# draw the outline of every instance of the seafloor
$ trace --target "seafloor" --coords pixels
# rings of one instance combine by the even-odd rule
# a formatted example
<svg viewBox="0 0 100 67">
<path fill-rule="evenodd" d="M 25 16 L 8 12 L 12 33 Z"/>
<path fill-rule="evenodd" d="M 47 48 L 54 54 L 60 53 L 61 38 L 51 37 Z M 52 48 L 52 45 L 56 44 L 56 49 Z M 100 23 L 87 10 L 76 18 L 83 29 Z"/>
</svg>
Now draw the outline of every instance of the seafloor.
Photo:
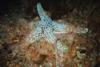
<svg viewBox="0 0 100 67">
<path fill-rule="evenodd" d="M 100 4 L 99 0 L 0 0 L 0 67 L 100 67 Z M 40 20 L 36 8 L 37 3 L 41 2 L 39 3 L 41 3 L 45 11 L 51 18 L 59 23 L 63 23 L 66 27 L 64 28 L 65 32 L 56 35 L 57 39 L 57 42 L 61 42 L 63 44 L 59 45 L 56 45 L 56 47 L 54 43 L 48 43 L 48 41 L 44 38 L 42 38 L 38 41 L 36 41 L 32 43 L 28 43 L 28 41 L 26 41 L 27 35 L 28 37 L 33 30 L 33 34 L 36 27 L 35 25 L 39 23 L 37 22 Z M 89 30 L 84 32 L 84 29 L 85 29 Z"/>
</svg>

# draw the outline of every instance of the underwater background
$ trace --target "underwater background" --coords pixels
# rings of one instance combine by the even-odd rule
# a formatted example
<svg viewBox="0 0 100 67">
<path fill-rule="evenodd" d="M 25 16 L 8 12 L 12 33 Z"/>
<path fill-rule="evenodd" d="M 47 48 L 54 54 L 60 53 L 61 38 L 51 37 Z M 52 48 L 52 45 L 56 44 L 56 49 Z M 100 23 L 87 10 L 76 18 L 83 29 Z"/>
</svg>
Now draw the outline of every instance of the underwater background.
<svg viewBox="0 0 100 67">
<path fill-rule="evenodd" d="M 0 67 L 100 67 L 100 4 L 99 0 L 0 0 Z M 52 35 L 52 37 L 56 37 L 56 42 L 55 39 L 49 42 L 47 41 L 51 39 L 48 37 L 48 34 L 50 34 L 50 36 L 53 32 L 51 31 L 46 35 L 42 35 L 47 37 L 47 40 L 43 37 L 37 41 L 33 42 L 34 38 L 34 36 L 33 34 L 37 27 L 43 28 L 39 27 L 46 21 L 44 21 L 38 26 L 40 20 L 41 22 L 41 18 L 38 14 L 37 7 L 37 5 L 39 2 L 42 6 L 45 12 L 52 20 L 53 21 L 58 23 L 54 25 L 60 24 L 64 24 L 65 26 L 64 30 L 58 31 L 55 32 L 55 36 Z M 53 29 L 53 26 L 45 24 L 44 23 L 45 30 L 43 29 L 42 31 L 46 32 L 50 29 L 54 30 Z M 39 36 L 40 35 L 36 36 L 39 37 Z M 42 13 L 41 11 L 40 14 Z"/>
</svg>

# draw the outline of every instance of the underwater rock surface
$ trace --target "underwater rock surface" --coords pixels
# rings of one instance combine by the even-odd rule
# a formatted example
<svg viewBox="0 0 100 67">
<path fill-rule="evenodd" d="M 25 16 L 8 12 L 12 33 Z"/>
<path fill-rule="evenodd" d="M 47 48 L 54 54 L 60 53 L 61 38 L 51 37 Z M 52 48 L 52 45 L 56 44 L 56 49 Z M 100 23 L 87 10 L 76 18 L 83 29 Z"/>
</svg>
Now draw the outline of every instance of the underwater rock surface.
<svg viewBox="0 0 100 67">
<path fill-rule="evenodd" d="M 98 67 L 99 65 L 100 59 L 99 50 L 100 52 L 98 45 L 100 40 L 98 30 L 99 32 L 99 18 L 98 20 L 93 17 L 91 20 L 90 16 L 88 19 L 87 15 L 85 15 L 85 12 L 82 13 L 77 10 L 75 7 L 71 13 L 72 8 L 71 5 L 68 4 L 67 0 L 66 0 L 67 4 L 68 5 L 69 5 L 68 11 L 70 11 L 69 14 L 65 13 L 63 4 L 60 6 L 63 6 L 62 9 L 58 9 L 53 10 L 51 7 L 49 12 L 49 8 L 42 2 L 44 9 L 48 11 L 47 12 L 43 10 L 41 4 L 37 4 L 37 7 L 35 4 L 36 8 L 37 9 L 32 11 L 36 13 L 35 16 L 34 14 L 35 18 L 33 18 L 31 12 L 31 16 L 24 17 L 20 16 L 17 16 L 17 12 L 16 10 L 14 15 L 12 12 L 13 17 L 11 18 L 6 18 L 9 16 L 7 13 L 6 17 L 2 18 L 2 16 L 0 16 L 0 67 Z M 58 13 L 59 15 L 57 15 L 57 10 L 59 12 L 59 10 L 62 10 L 62 13 L 66 14 L 64 15 L 63 16 Z M 84 15 L 86 17 L 81 17 L 78 15 L 81 14 L 81 16 L 83 16 Z M 55 19 L 53 16 L 57 17 L 55 18 L 59 17 L 59 19 Z M 86 13 L 87 14 L 91 13 L 90 9 L 89 8 L 89 13 Z M 96 26 L 94 22 L 96 20 L 97 25 Z M 31 18 L 32 19 L 27 19 L 27 17 Z M 59 1 L 62 3 L 66 3 Z M 30 12 L 30 10 L 26 10 L 28 11 Z M 51 4 L 46 4 L 48 5 L 52 4 L 50 3 Z M 28 6 L 27 9 L 29 9 Z M 55 12 L 55 14 L 52 13 Z M 93 27 L 95 26 L 96 28 Z M 27 4 L 26 0 L 25 1 L 26 2 Z M 70 8 L 71 6 L 71 10 Z M 89 26 L 88 24 L 89 22 Z"/>
</svg>

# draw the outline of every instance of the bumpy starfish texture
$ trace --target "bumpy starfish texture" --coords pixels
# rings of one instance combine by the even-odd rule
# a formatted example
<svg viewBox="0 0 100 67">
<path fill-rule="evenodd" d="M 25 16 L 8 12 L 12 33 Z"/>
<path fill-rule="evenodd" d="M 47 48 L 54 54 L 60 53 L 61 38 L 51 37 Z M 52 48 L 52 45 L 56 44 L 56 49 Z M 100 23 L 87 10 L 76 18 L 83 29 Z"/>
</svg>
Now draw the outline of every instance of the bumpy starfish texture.
<svg viewBox="0 0 100 67">
<path fill-rule="evenodd" d="M 47 42 L 54 44 L 56 56 L 56 64 L 59 65 L 59 62 L 61 58 L 60 59 L 58 55 L 63 56 L 64 46 L 63 46 L 61 41 L 59 40 L 57 40 L 57 38 L 56 34 L 59 33 L 69 33 L 71 31 L 72 33 L 71 29 L 72 30 L 70 27 L 70 25 L 65 25 L 52 20 L 45 12 L 42 7 L 40 3 L 38 3 L 37 6 L 37 11 L 40 18 L 40 20 L 36 26 L 36 27 L 34 31 L 30 31 L 32 32 L 27 36 L 29 37 L 26 37 L 26 40 L 28 44 L 32 43 L 36 41 L 38 41 L 42 38 L 44 38 L 48 41 Z M 82 28 L 76 28 L 74 31 L 74 33 L 85 33 L 89 30 L 86 28 L 83 30 L 80 29 Z M 66 26 L 68 30 L 66 32 L 65 30 Z M 62 32 L 57 32 L 59 31 L 64 31 Z M 61 67 L 63 67 L 62 65 Z M 71 37 L 70 38 L 71 40 Z M 72 38 L 73 40 L 73 37 Z"/>
<path fill-rule="evenodd" d="M 56 32 L 58 30 L 64 30 L 65 26 L 64 24 L 61 24 L 54 21 L 46 14 L 42 7 L 40 3 L 37 4 L 37 9 L 40 19 L 39 23 L 38 23 L 34 32 L 32 30 L 32 32 L 27 39 L 28 42 L 32 43 L 39 40 L 43 37 L 44 38 L 50 43 L 55 43 L 57 39 L 54 32 Z"/>
</svg>

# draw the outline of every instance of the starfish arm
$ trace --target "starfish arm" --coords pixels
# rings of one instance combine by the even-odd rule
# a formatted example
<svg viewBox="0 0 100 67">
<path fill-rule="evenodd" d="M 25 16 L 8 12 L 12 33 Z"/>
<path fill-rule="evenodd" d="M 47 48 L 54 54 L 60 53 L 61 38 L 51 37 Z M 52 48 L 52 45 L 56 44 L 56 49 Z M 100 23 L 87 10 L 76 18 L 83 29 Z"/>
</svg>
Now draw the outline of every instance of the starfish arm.
<svg viewBox="0 0 100 67">
<path fill-rule="evenodd" d="M 57 41 L 56 46 L 57 46 L 57 50 L 60 52 L 57 53 L 61 54 L 62 53 L 63 55 L 63 51 L 64 49 L 62 43 L 59 41 Z"/>
<path fill-rule="evenodd" d="M 37 11 L 39 16 L 42 21 L 45 21 L 47 19 L 51 20 L 51 18 L 47 15 L 42 6 L 39 2 L 37 5 Z"/>
<path fill-rule="evenodd" d="M 42 35 L 42 31 L 41 27 L 37 26 L 37 27 L 34 32 L 33 30 L 29 35 L 26 40 L 30 43 L 32 43 L 39 40 L 40 38 L 41 40 Z"/>
<path fill-rule="evenodd" d="M 54 30 L 64 30 L 65 29 L 65 25 L 54 21 L 52 23 Z"/>
<path fill-rule="evenodd" d="M 46 38 L 49 43 L 55 43 L 56 39 L 56 37 L 53 32 L 52 32 L 50 28 L 46 28 L 48 29 L 45 29 L 44 34 Z"/>
</svg>

